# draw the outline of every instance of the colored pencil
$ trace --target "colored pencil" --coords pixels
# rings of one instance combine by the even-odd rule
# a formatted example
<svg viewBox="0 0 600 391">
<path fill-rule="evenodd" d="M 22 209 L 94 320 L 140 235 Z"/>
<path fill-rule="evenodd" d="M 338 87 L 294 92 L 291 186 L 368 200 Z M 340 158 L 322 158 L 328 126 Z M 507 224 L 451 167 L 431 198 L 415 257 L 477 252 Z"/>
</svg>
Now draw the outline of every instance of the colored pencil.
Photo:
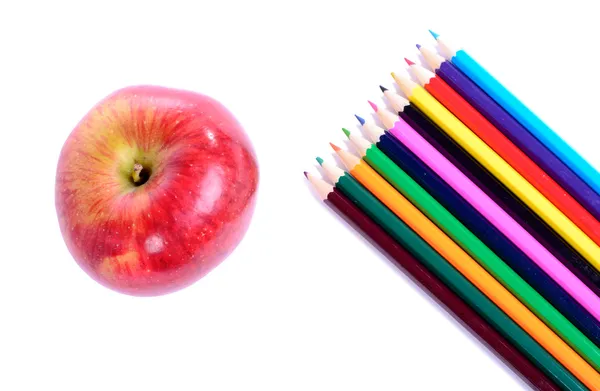
<svg viewBox="0 0 600 391">
<path fill-rule="evenodd" d="M 595 368 L 600 370 L 600 349 L 558 311 L 505 263 L 476 236 L 377 147 L 363 138 L 344 129 L 344 131 L 366 162 L 371 167 L 424 214 L 458 245 L 482 266 L 547 325 Z"/>
<path fill-rule="evenodd" d="M 508 365 L 512 367 L 521 377 L 533 387 L 543 390 L 560 390 L 557 386 L 522 354 L 459 297 L 401 246 L 338 189 L 305 171 L 305 175 L 315 188 L 322 200 L 337 213 L 384 251 L 396 266 L 403 269 L 456 318 L 489 347 Z M 512 322 L 503 314 L 504 323 Z M 519 328 L 513 323 L 513 327 Z M 489 305 L 494 305 L 488 301 Z"/>
<path fill-rule="evenodd" d="M 584 284 L 491 199 L 450 162 L 409 126 L 404 120 L 384 109 L 379 109 L 375 106 L 377 114 L 391 133 L 449 184 L 502 232 L 572 296 L 584 306 L 596 319 L 600 319 L 600 299 Z"/>
<path fill-rule="evenodd" d="M 493 251 L 499 256 L 515 271 L 596 344 L 600 347 L 600 322 L 592 316 L 574 299 L 561 287 L 546 274 L 519 249 L 472 206 L 402 144 L 390 134 L 371 122 L 357 116 L 357 118 L 372 141 L 377 142 L 377 147 L 408 174 L 426 191 L 435 198 Z"/>
<path fill-rule="evenodd" d="M 557 183 L 541 168 L 489 121 L 474 107 L 440 77 L 409 60 L 406 60 L 421 86 L 450 111 L 479 137 L 561 211 L 596 243 L 600 243 L 600 222 Z M 587 188 L 589 193 L 595 196 L 585 206 L 596 206 L 600 213 L 600 197 L 575 175 L 571 176 Z M 463 78 L 491 102 L 493 101 L 463 75 Z M 455 68 L 457 75 L 461 73 Z M 567 167 L 563 167 L 566 171 L 570 171 Z M 503 111 L 498 105 L 494 106 Z M 530 134 L 524 131 L 532 138 Z"/>
<path fill-rule="evenodd" d="M 600 389 L 600 374 L 596 371 L 549 328 L 455 243 L 388 183 L 363 161 L 355 156 L 332 145 L 337 154 L 347 167 L 351 175 L 371 192 L 385 205 L 469 280 L 537 341 L 583 383 L 593 389 Z M 338 175 L 335 181 L 337 183 L 340 176 Z"/>
<path fill-rule="evenodd" d="M 473 309 L 527 357 L 553 381 L 563 389 L 572 390 L 586 390 L 583 385 L 553 357 L 487 298 L 465 278 L 449 264 L 414 232 L 353 178 L 348 173 L 343 173 L 335 183 L 335 187 L 356 205 L 378 225 L 386 231 L 392 238 L 409 252 L 434 275 L 459 296 Z"/>
<path fill-rule="evenodd" d="M 445 133 L 434 124 L 422 113 L 405 99 L 394 93 L 386 90 L 384 94 L 397 111 L 401 118 L 462 172 L 527 231 L 544 247 L 548 250 L 598 296 L 600 296 L 600 272 L 591 265 L 530 209 L 514 196 L 506 187 L 501 184 L 484 168 L 480 165 Z"/>
<path fill-rule="evenodd" d="M 463 49 L 456 50 L 446 39 L 432 32 L 445 57 L 450 61 L 527 129 L 532 134 L 560 159 L 574 172 L 600 195 L 600 173 L 570 146 L 548 126 L 497 80 Z"/>
<path fill-rule="evenodd" d="M 445 59 L 427 47 L 419 46 L 425 60 L 435 72 L 441 78 L 476 109 L 538 165 L 569 193 L 597 219 L 600 219 L 600 196 L 584 181 L 533 135 L 488 95 L 450 62 Z M 565 197 L 571 197 L 568 193 Z"/>
<path fill-rule="evenodd" d="M 595 267 L 600 270 L 600 247 L 592 240 L 545 197 L 513 168 L 423 88 L 409 78 L 399 75 L 393 74 L 394 78 L 409 100 L 475 158 L 534 211 L 578 251 Z"/>
</svg>

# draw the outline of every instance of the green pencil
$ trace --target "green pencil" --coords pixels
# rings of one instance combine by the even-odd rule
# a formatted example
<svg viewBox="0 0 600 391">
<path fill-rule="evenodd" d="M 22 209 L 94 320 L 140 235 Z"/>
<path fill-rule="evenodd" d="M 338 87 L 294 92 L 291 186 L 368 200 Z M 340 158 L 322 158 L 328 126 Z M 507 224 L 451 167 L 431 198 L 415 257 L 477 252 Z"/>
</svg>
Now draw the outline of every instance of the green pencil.
<svg viewBox="0 0 600 391">
<path fill-rule="evenodd" d="M 382 176 L 470 255 L 545 323 L 597 370 L 600 370 L 600 349 L 543 297 L 524 280 L 433 197 L 390 159 L 375 145 L 358 135 L 343 129 L 344 133 L 348 136 L 366 162 Z"/>
<path fill-rule="evenodd" d="M 407 226 L 367 190 L 348 174 L 336 167 L 337 171 L 332 174 L 326 169 L 326 174 L 335 182 L 335 186 L 423 264 L 467 303 L 471 307 L 512 343 L 520 351 L 557 384 L 565 390 L 586 390 L 588 389 L 502 311 L 455 269 L 448 262 Z M 334 166 L 323 163 L 322 159 L 318 158 L 319 163 L 331 171 Z"/>
</svg>

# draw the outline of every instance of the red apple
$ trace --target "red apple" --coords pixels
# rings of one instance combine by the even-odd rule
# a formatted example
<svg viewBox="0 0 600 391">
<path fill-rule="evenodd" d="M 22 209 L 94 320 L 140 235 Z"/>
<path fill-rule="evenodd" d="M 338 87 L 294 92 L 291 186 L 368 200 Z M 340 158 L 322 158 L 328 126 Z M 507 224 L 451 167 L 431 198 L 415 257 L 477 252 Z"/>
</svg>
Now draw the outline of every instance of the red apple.
<svg viewBox="0 0 600 391">
<path fill-rule="evenodd" d="M 98 103 L 80 122 L 72 132 L 63 147 L 58 164 L 56 180 L 56 207 L 61 231 L 70 252 L 81 267 L 93 278 L 109 288 L 131 295 L 146 296 L 165 294 L 182 288 L 198 280 L 222 261 L 237 245 L 245 234 L 253 212 L 258 181 L 258 167 L 252 145 L 240 125 L 222 105 L 209 97 L 190 92 L 150 86 L 137 86 L 119 90 Z"/>
</svg>

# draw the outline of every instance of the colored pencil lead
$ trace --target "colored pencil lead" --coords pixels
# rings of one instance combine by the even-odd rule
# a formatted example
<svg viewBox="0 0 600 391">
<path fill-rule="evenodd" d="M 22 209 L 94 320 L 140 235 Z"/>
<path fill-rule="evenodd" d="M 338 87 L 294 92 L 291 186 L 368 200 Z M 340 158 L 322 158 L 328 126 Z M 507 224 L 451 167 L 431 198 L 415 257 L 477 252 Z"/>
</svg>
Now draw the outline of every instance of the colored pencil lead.
<svg viewBox="0 0 600 391">
<path fill-rule="evenodd" d="M 389 90 L 381 85 L 379 86 L 382 92 L 385 93 L 385 91 Z"/>
<path fill-rule="evenodd" d="M 407 58 L 405 57 L 404 59 L 406 63 L 410 66 L 415 65 L 415 63 Z"/>
<path fill-rule="evenodd" d="M 316 160 L 319 164 L 320 165 L 322 166 L 323 162 L 323 159 L 319 157 L 316 157 Z"/>
<path fill-rule="evenodd" d="M 344 128 L 342 128 L 342 130 L 347 137 L 350 138 L 350 131 L 348 129 Z"/>
<path fill-rule="evenodd" d="M 417 43 L 416 46 L 416 47 L 419 51 L 421 49 L 421 45 Z"/>
<path fill-rule="evenodd" d="M 357 115 L 354 115 L 361 125 L 364 125 L 365 124 L 365 120 L 361 117 Z"/>
<path fill-rule="evenodd" d="M 336 151 L 336 152 L 340 150 L 340 148 L 336 145 L 330 142 L 331 143 L 329 143 L 333 150 Z"/>
<path fill-rule="evenodd" d="M 306 171 L 304 171 L 304 175 L 308 180 L 308 172 Z"/>
<path fill-rule="evenodd" d="M 439 36 L 440 35 L 436 33 L 431 30 L 428 30 L 429 32 L 433 37 L 433 38 L 437 40 L 437 39 Z"/>
<path fill-rule="evenodd" d="M 376 113 L 379 110 L 377 106 L 377 105 L 370 101 L 368 101 L 369 104 Z"/>
</svg>

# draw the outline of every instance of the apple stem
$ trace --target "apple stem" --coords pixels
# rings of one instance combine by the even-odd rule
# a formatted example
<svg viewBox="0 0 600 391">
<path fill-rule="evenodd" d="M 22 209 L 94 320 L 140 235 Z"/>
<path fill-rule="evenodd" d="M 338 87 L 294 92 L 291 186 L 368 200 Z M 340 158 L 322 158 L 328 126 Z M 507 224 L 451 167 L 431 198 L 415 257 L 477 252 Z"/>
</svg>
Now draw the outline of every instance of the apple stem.
<svg viewBox="0 0 600 391">
<path fill-rule="evenodd" d="M 132 177 L 134 183 L 138 183 L 141 179 L 140 176 L 140 172 L 143 170 L 143 166 L 141 164 L 137 163 L 135 163 L 133 168 Z"/>
</svg>

